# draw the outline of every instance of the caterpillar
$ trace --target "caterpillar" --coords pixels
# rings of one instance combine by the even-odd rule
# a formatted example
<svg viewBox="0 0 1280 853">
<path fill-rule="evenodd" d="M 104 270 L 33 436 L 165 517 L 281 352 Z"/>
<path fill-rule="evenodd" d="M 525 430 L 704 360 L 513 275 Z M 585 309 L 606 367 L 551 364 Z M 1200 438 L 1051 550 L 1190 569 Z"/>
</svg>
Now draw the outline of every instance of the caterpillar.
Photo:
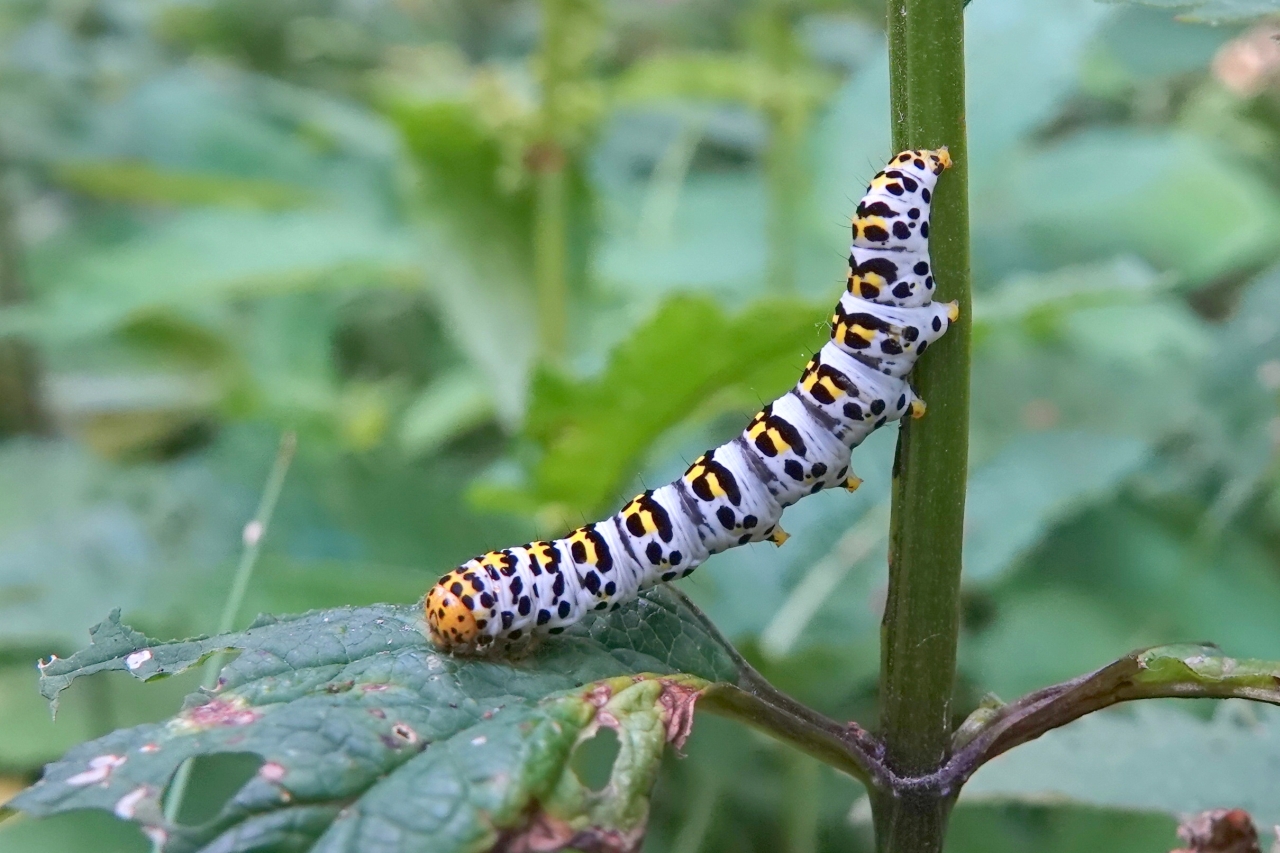
<svg viewBox="0 0 1280 853">
<path fill-rule="evenodd" d="M 780 546 L 788 536 L 778 524 L 784 509 L 805 496 L 836 485 L 854 491 L 861 482 L 850 470 L 850 453 L 870 432 L 907 413 L 920 418 L 925 409 L 906 379 L 917 358 L 958 318 L 958 303 L 932 303 L 935 287 L 928 250 L 931 196 L 938 177 L 952 163 L 947 149 L 903 151 L 873 178 L 853 217 L 847 286 L 830 318 L 831 338 L 808 363 L 795 387 L 757 413 L 739 436 L 697 458 L 676 481 L 633 497 L 615 516 L 573 530 L 566 537 L 492 551 L 468 561 L 441 577 L 423 601 L 429 637 L 441 649 L 464 653 L 505 648 L 512 643 L 562 631 L 592 611 L 615 609 L 651 585 L 687 576 L 711 555 L 750 542 L 771 541 Z"/>
</svg>

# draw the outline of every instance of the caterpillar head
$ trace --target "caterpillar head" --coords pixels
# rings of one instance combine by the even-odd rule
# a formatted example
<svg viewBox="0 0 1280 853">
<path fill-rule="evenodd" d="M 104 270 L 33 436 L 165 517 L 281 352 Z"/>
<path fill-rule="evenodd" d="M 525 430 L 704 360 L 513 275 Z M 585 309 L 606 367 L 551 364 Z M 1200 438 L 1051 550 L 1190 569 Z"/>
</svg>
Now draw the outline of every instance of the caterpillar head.
<svg viewBox="0 0 1280 853">
<path fill-rule="evenodd" d="M 445 575 L 428 593 L 424 606 L 429 638 L 437 647 L 447 650 L 452 648 L 473 646 L 479 641 L 480 631 L 475 615 L 465 601 L 470 599 L 463 590 L 461 574 L 455 571 Z"/>
<path fill-rule="evenodd" d="M 953 165 L 948 148 L 944 146 L 934 150 L 926 149 L 903 151 L 895 157 L 888 168 L 909 168 L 914 166 L 916 170 L 932 172 L 935 176 Z"/>
</svg>

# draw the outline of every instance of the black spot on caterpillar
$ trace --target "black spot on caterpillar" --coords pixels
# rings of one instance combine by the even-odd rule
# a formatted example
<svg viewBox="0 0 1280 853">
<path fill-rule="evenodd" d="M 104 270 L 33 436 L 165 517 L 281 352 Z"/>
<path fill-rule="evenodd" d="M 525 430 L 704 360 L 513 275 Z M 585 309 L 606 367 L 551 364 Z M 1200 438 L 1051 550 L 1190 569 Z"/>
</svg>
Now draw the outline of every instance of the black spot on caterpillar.
<svg viewBox="0 0 1280 853">
<path fill-rule="evenodd" d="M 957 315 L 957 305 L 932 303 L 933 280 L 928 253 L 928 224 L 932 188 L 951 161 L 946 148 L 901 152 L 873 179 L 853 218 L 848 284 L 831 318 L 832 339 L 812 358 L 793 389 L 763 408 L 737 438 L 704 454 L 676 481 L 633 498 L 613 517 L 574 530 L 565 537 L 494 551 L 475 558 L 443 576 L 427 595 L 424 606 L 430 639 L 441 648 L 462 653 L 498 649 L 527 635 L 557 634 L 592 611 L 613 609 L 651 585 L 686 576 L 711 555 L 742 544 L 769 540 L 779 545 L 788 537 L 777 524 L 785 508 L 807 495 L 838 484 L 854 490 L 861 481 L 849 472 L 849 453 L 876 428 L 909 412 L 918 418 L 925 409 L 905 380 L 920 353 L 944 334 Z"/>
</svg>

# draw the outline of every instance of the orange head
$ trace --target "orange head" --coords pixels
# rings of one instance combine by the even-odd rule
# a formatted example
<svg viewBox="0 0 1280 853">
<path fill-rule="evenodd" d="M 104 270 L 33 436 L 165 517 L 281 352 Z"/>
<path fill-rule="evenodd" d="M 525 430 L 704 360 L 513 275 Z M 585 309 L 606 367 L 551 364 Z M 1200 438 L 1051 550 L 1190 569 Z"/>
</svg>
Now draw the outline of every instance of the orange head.
<svg viewBox="0 0 1280 853">
<path fill-rule="evenodd" d="M 472 646 L 478 641 L 480 630 L 473 612 L 463 603 L 461 594 L 456 593 L 450 588 L 461 582 L 461 573 L 455 571 L 447 574 L 431 589 L 426 598 L 424 607 L 429 637 L 434 644 L 445 650 L 461 646 Z"/>
</svg>

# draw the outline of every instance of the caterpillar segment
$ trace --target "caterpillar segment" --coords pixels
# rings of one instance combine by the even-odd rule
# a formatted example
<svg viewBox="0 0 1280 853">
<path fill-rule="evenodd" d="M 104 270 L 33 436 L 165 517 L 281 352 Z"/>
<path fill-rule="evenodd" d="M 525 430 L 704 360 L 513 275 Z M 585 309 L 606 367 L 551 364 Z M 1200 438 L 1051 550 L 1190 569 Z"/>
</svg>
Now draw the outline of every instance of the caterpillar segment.
<svg viewBox="0 0 1280 853">
<path fill-rule="evenodd" d="M 916 361 L 958 319 L 958 304 L 933 302 L 936 285 L 928 249 L 932 194 L 939 176 L 952 164 L 946 149 L 899 152 L 872 180 L 852 219 L 847 286 L 831 315 L 831 338 L 807 364 L 794 388 L 760 410 L 736 438 L 700 456 L 673 482 L 635 496 L 614 515 L 557 539 L 494 551 L 474 558 L 444 575 L 427 594 L 424 606 L 429 637 L 439 648 L 459 653 L 507 652 L 541 636 L 558 633 L 591 613 L 615 609 L 649 586 L 685 577 L 710 556 L 741 544 L 769 541 L 780 546 L 788 537 L 779 524 L 784 509 L 808 495 L 835 486 L 854 491 L 862 481 L 850 470 L 850 451 L 888 421 L 925 415 L 925 406 L 906 380 Z"/>
</svg>

